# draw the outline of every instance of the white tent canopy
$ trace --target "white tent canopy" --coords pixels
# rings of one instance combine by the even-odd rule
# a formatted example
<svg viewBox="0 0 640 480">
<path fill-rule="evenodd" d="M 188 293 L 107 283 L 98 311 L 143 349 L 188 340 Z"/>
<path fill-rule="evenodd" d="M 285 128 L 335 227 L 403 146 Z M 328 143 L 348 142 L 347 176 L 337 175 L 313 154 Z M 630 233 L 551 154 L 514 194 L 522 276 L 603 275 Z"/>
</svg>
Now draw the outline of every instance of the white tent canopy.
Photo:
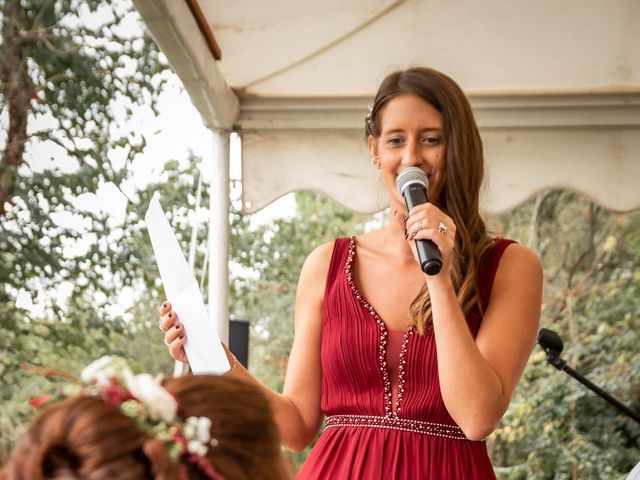
<svg viewBox="0 0 640 480">
<path fill-rule="evenodd" d="M 470 96 L 484 140 L 488 175 L 482 206 L 485 211 L 496 212 L 511 208 L 537 191 L 551 187 L 569 187 L 581 191 L 611 209 L 628 210 L 640 206 L 640 193 L 635 180 L 640 174 L 640 5 L 634 0 L 541 0 L 505 1 L 349 0 L 302 1 L 134 0 L 148 26 L 185 85 L 205 124 L 213 129 L 237 130 L 242 136 L 244 209 L 254 212 L 289 191 L 307 188 L 318 190 L 360 212 L 378 211 L 385 201 L 365 147 L 362 121 L 378 83 L 391 70 L 417 64 L 431 66 L 453 76 Z M 221 61 L 214 58 L 215 42 L 222 53 Z"/>
</svg>

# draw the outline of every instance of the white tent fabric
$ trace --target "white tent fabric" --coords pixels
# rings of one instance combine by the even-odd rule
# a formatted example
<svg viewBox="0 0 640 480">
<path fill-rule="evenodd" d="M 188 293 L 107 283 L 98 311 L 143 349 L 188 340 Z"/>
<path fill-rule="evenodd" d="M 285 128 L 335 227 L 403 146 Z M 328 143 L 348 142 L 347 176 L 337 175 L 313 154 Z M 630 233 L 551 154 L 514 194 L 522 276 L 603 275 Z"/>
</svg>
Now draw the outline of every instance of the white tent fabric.
<svg viewBox="0 0 640 480">
<path fill-rule="evenodd" d="M 326 0 L 322 2 L 278 0 L 260 2 L 249 0 L 134 0 L 139 11 L 188 91 L 205 124 L 212 129 L 239 131 L 243 144 L 243 190 L 246 210 L 253 213 L 289 191 L 308 188 L 323 192 L 355 210 L 366 212 L 376 211 L 385 203 L 367 152 L 362 133 L 364 115 L 379 82 L 391 70 L 417 64 L 432 66 L 454 77 L 471 98 L 485 144 L 488 172 L 482 206 L 487 213 L 510 209 L 539 190 L 552 187 L 573 187 L 613 210 L 627 210 L 640 207 L 640 192 L 634 180 L 640 173 L 640 6 L 636 0 L 523 0 L 518 2 L 458 0 Z M 213 34 L 223 56 L 215 61 L 209 39 Z"/>
<path fill-rule="evenodd" d="M 500 212 L 512 208 L 540 190 L 551 187 L 569 187 L 587 194 L 600 203 L 616 210 L 629 210 L 640 206 L 640 195 L 636 186 L 640 173 L 640 94 L 601 93 L 595 99 L 589 94 L 544 94 L 509 96 L 492 95 L 472 96 L 471 100 L 481 129 L 487 161 L 486 181 L 481 205 L 485 212 Z M 349 99 L 257 99 L 241 100 L 240 123 L 243 127 L 243 180 L 246 211 L 256 211 L 289 191 L 308 188 L 323 192 L 352 209 L 364 212 L 378 211 L 387 202 L 365 146 L 363 128 L 366 100 L 354 97 Z"/>
<path fill-rule="evenodd" d="M 636 0 L 520 0 L 516 1 L 492 0 L 325 0 L 321 2 L 282 0 L 257 1 L 253 0 L 199 0 L 199 5 L 222 51 L 221 67 L 228 82 L 244 96 L 367 94 L 373 92 L 384 75 L 390 70 L 413 63 L 425 64 L 448 73 L 470 92 L 573 91 L 600 88 L 613 89 L 640 84 L 640 13 Z"/>
<path fill-rule="evenodd" d="M 308 188 L 321 191 L 356 211 L 371 212 L 381 209 L 386 200 L 366 150 L 363 135 L 364 117 L 379 82 L 392 70 L 418 64 L 434 67 L 454 77 L 470 97 L 484 141 L 488 172 L 481 205 L 487 213 L 507 210 L 543 188 L 569 187 L 585 193 L 614 211 L 640 207 L 640 158 L 640 3 L 634 0 L 325 0 L 321 2 L 305 0 L 133 0 L 143 19 L 186 88 L 205 125 L 213 131 L 216 176 L 211 185 L 209 314 L 223 340 L 227 340 L 228 296 L 229 133 L 234 130 L 241 134 L 244 208 L 249 212 L 257 211 L 288 191 Z"/>
</svg>

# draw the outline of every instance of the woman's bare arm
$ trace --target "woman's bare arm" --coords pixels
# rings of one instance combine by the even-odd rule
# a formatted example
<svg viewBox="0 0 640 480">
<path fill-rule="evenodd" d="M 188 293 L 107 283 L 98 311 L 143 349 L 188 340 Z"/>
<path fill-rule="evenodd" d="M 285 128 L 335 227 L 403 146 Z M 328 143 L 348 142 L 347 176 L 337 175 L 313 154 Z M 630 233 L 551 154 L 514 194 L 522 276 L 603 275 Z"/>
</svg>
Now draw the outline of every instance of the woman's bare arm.
<svg viewBox="0 0 640 480">
<path fill-rule="evenodd" d="M 534 345 L 540 317 L 543 275 L 540 261 L 534 253 L 519 244 L 512 244 L 504 251 L 495 279 L 489 303 L 476 339 L 471 336 L 453 288 L 442 281 L 428 281 L 432 301 L 434 329 L 438 359 L 439 379 L 444 402 L 450 414 L 469 439 L 479 440 L 491 433 L 505 412 Z"/>
</svg>

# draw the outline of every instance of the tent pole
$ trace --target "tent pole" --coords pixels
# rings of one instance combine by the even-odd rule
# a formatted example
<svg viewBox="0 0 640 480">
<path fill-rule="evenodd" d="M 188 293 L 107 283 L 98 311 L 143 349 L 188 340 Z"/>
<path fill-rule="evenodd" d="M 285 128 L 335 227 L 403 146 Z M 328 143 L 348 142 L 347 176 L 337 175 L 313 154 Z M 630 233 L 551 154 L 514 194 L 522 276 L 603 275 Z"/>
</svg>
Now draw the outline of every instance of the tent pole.
<svg viewBox="0 0 640 480">
<path fill-rule="evenodd" d="M 216 326 L 220 339 L 228 345 L 229 327 L 228 323 L 229 313 L 228 301 L 229 279 L 229 269 L 228 265 L 230 229 L 229 221 L 230 201 L 229 185 L 230 181 L 229 163 L 230 153 L 229 145 L 230 137 L 230 132 L 226 130 L 212 130 L 213 161 L 213 174 L 211 179 L 210 188 L 209 247 L 209 263 L 208 302 L 211 324 Z"/>
</svg>

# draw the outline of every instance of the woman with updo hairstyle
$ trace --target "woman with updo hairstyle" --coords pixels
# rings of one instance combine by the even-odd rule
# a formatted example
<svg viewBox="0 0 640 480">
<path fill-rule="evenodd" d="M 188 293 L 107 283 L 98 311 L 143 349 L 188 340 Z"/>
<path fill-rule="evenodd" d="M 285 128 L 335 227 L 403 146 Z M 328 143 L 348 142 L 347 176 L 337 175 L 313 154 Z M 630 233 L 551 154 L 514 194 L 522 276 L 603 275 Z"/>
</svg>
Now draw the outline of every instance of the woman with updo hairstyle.
<svg viewBox="0 0 640 480">
<path fill-rule="evenodd" d="M 24 435 L 18 440 L 4 469 L 0 475 L 0 480 L 176 480 L 182 478 L 190 480 L 202 480 L 211 478 L 193 464 L 182 459 L 178 463 L 172 460 L 164 444 L 139 427 L 134 420 L 124 415 L 119 407 L 107 403 L 99 397 L 79 395 L 48 407 L 38 416 Z M 179 417 L 203 416 L 212 420 L 210 436 L 215 442 L 215 446 L 210 446 L 205 457 L 216 472 L 217 478 L 227 480 L 276 480 L 292 478 L 281 454 L 279 436 L 266 399 L 255 387 L 239 379 L 217 376 L 189 376 L 165 381 L 164 386 L 177 400 Z"/>
<path fill-rule="evenodd" d="M 170 480 L 178 478 L 178 465 L 171 462 L 163 445 L 138 427 L 134 421 L 123 414 L 118 407 L 107 403 L 100 398 L 89 396 L 76 396 L 46 408 L 36 419 L 26 433 L 21 436 L 14 448 L 3 472 L 2 480 L 50 480 L 63 478 L 89 480 L 136 480 L 145 479 Z"/>
<path fill-rule="evenodd" d="M 238 364 L 229 374 L 256 383 L 269 399 L 285 447 L 300 451 L 313 441 L 324 421 L 325 427 L 299 472 L 298 480 L 332 479 L 439 480 L 492 480 L 496 479 L 485 441 L 503 417 L 535 343 L 541 309 L 543 272 L 538 256 L 521 244 L 489 233 L 478 209 L 484 166 L 482 140 L 468 99 L 453 79 L 431 68 L 415 67 L 391 73 L 382 82 L 363 121 L 371 163 L 362 168 L 376 168 L 389 200 L 388 221 L 381 229 L 324 243 L 311 252 L 303 265 L 296 291 L 294 339 L 282 394 L 271 391 Z M 188 335 L 169 301 L 160 307 L 160 324 L 172 357 L 187 363 L 184 347 Z M 441 255 L 435 269 L 416 251 L 430 244 Z M 421 201 L 406 202 L 402 192 L 418 189 Z"/>
</svg>

